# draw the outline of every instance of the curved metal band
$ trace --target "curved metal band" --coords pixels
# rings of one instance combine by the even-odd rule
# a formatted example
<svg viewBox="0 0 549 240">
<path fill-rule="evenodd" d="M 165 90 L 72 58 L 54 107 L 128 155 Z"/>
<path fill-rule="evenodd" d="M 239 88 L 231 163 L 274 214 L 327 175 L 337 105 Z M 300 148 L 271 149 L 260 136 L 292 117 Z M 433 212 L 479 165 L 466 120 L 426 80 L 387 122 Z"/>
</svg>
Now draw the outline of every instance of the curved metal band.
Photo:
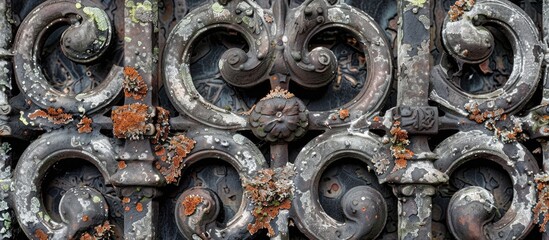
<svg viewBox="0 0 549 240">
<path fill-rule="evenodd" d="M 345 125 L 350 120 L 355 119 L 365 114 L 370 114 L 379 110 L 389 91 L 392 79 L 393 67 L 390 46 L 383 29 L 367 14 L 346 4 L 340 4 L 329 6 L 325 6 L 314 0 L 311 4 L 304 4 L 290 13 L 290 21 L 285 25 L 288 30 L 287 36 L 296 36 L 289 40 L 288 47 L 285 52 L 285 58 L 290 69 L 295 77 L 291 79 L 303 86 L 312 88 L 325 85 L 335 78 L 335 68 L 331 70 L 319 71 L 308 65 L 318 65 L 318 57 L 312 57 L 313 52 L 318 51 L 331 53 L 325 56 L 332 61 L 331 57 L 336 58 L 329 49 L 314 49 L 310 53 L 307 49 L 310 41 L 317 33 L 329 28 L 336 28 L 346 30 L 353 34 L 361 45 L 367 60 L 367 74 L 362 90 L 354 99 L 339 108 L 349 110 L 350 116 L 343 124 L 339 119 L 329 118 L 335 111 L 315 111 L 310 114 L 312 127 L 320 127 Z M 308 21 L 304 19 L 308 8 L 322 13 L 322 22 L 312 24 L 312 26 L 301 26 Z M 337 65 L 337 60 L 333 58 L 333 64 Z M 315 7 L 323 10 L 315 10 Z"/>
<path fill-rule="evenodd" d="M 294 180 L 296 189 L 292 205 L 291 215 L 293 215 L 299 229 L 312 239 L 375 239 L 384 228 L 387 215 L 387 208 L 383 196 L 374 188 L 362 186 L 353 188 L 346 193 L 342 200 L 342 205 L 346 219 L 344 223 L 336 221 L 323 211 L 318 199 L 318 183 L 323 172 L 329 164 L 344 157 L 353 157 L 368 165 L 373 167 L 371 160 L 375 152 L 383 145 L 370 135 L 358 135 L 346 133 L 327 134 L 316 138 L 305 146 L 296 159 L 295 164 L 297 174 Z M 366 209 L 369 211 L 363 211 L 359 209 Z"/>
<path fill-rule="evenodd" d="M 486 222 L 491 220 L 490 210 L 484 210 L 484 204 L 472 206 L 483 201 L 488 204 L 491 199 L 483 197 L 487 194 L 493 198 L 492 194 L 475 191 L 473 196 L 470 190 L 465 189 L 457 192 L 448 209 L 462 209 L 458 211 L 448 212 L 449 225 L 454 236 L 460 239 L 471 239 L 475 236 L 485 236 L 489 239 L 519 239 L 527 234 L 533 225 L 534 215 L 532 209 L 536 203 L 536 192 L 535 185 L 530 183 L 534 181 L 534 174 L 539 169 L 534 158 L 525 147 L 518 143 L 504 144 L 493 137 L 479 131 L 461 132 L 454 135 L 442 142 L 435 151 L 441 157 L 434 163 L 436 168 L 451 176 L 453 171 L 466 162 L 480 158 L 489 160 L 498 164 L 509 174 L 513 187 L 513 198 L 510 207 L 501 219 L 495 222 Z M 464 209 L 469 209 L 482 218 L 464 223 L 459 221 L 459 217 L 464 217 L 471 212 L 465 212 Z M 468 229 L 475 228 L 480 229 L 481 233 L 465 230 L 466 225 Z M 466 201 L 459 200 L 466 199 Z"/>
<path fill-rule="evenodd" d="M 217 3 L 207 4 L 194 10 L 176 25 L 167 40 L 162 66 L 164 81 L 171 101 L 179 112 L 184 113 L 194 119 L 210 126 L 222 129 L 233 129 L 242 128 L 247 125 L 246 118 L 216 106 L 208 102 L 199 94 L 194 85 L 190 70 L 190 60 L 191 46 L 206 32 L 215 28 L 227 28 L 242 33 L 248 43 L 249 49 L 247 54 L 235 49 L 229 49 L 220 61 L 220 70 L 224 77 L 232 76 L 237 79 L 226 79 L 229 83 L 244 86 L 254 85 L 262 80 L 261 76 L 265 75 L 272 59 L 268 56 L 272 53 L 269 41 L 270 37 L 263 19 L 255 19 L 262 14 L 262 8 L 252 1 L 230 1 L 226 7 Z M 248 5 L 252 15 L 247 21 L 260 21 L 263 26 L 259 29 L 241 26 L 244 17 L 234 15 L 231 11 L 235 11 L 244 3 Z M 242 74 L 255 76 L 253 77 L 248 76 L 245 78 L 254 80 L 248 83 L 240 82 L 239 78 L 243 78 Z"/>
<path fill-rule="evenodd" d="M 433 89 L 430 94 L 431 99 L 452 110 L 463 115 L 467 115 L 463 110 L 465 105 L 471 102 L 477 103 L 480 111 L 502 108 L 507 113 L 514 113 L 530 99 L 534 92 L 540 77 L 541 66 L 544 55 L 536 26 L 524 11 L 509 1 L 478 0 L 470 11 L 464 12 L 462 19 L 451 23 L 448 16 L 444 22 L 443 35 L 447 31 L 465 29 L 481 34 L 488 31 L 481 26 L 475 26 L 475 24 L 495 25 L 501 29 L 509 39 L 513 49 L 513 70 L 508 80 L 502 88 L 489 93 L 475 95 L 466 93 L 454 86 L 444 78 L 448 78 L 442 69 L 438 73 L 442 78 L 432 77 Z M 448 45 L 448 41 L 444 41 L 446 48 L 453 49 L 460 47 Z M 485 43 L 477 43 L 481 46 Z"/>
<path fill-rule="evenodd" d="M 93 3 L 85 0 L 78 4 L 73 1 L 63 0 L 45 1 L 29 14 L 21 24 L 14 43 L 14 57 L 15 75 L 18 85 L 27 98 L 42 108 L 53 107 L 57 108 L 62 107 L 65 111 L 73 113 L 84 112 L 88 113 L 98 110 L 111 102 L 121 90 L 123 75 L 121 67 L 113 66 L 109 74 L 97 88 L 73 96 L 65 94 L 57 90 L 48 82 L 40 66 L 40 57 L 42 50 L 42 42 L 46 40 L 45 34 L 59 24 L 73 24 L 63 32 L 62 49 L 66 56 L 75 61 L 83 63 L 93 61 L 103 54 L 109 45 L 112 33 L 112 28 L 110 20 L 105 12 L 99 8 L 95 7 Z M 79 23 L 71 23 L 75 20 Z"/>
<path fill-rule="evenodd" d="M 35 236 L 37 232 L 41 232 L 53 239 L 64 239 L 75 236 L 69 235 L 76 232 L 70 228 L 69 222 L 57 222 L 50 218 L 42 202 L 42 182 L 49 168 L 57 162 L 64 159 L 78 158 L 89 162 L 96 166 L 102 174 L 107 185 L 109 182 L 109 177 L 116 171 L 117 165 L 115 159 L 115 153 L 109 139 L 97 133 L 89 134 L 80 134 L 74 130 L 60 130 L 53 133 L 44 134 L 41 138 L 32 143 L 25 151 L 21 157 L 16 167 L 13 181 L 14 187 L 13 198 L 14 196 L 14 209 L 21 227 L 27 236 Z M 101 213 L 103 210 L 96 209 Z"/>
<path fill-rule="evenodd" d="M 177 211 L 181 206 L 182 202 L 178 201 L 175 214 L 177 219 L 176 221 L 181 232 L 186 238 L 191 239 L 195 236 L 209 237 L 215 239 L 242 239 L 249 234 L 247 228 L 248 223 L 252 222 L 253 218 L 251 214 L 253 207 L 249 199 L 244 197 L 238 211 L 233 219 L 229 220 L 226 226 L 221 226 L 215 220 L 218 214 L 210 215 L 214 213 L 219 213 L 219 209 L 223 207 L 218 203 L 219 199 L 211 189 L 199 188 L 193 188 L 181 193 L 182 196 L 194 195 L 201 196 L 203 201 L 197 208 L 197 212 L 191 215 L 187 216 Z M 235 168 L 240 175 L 240 179 L 247 178 L 252 179 L 255 175 L 257 170 L 268 167 L 262 154 L 256 146 L 247 138 L 239 134 L 231 135 L 225 132 L 198 132 L 192 133 L 192 130 L 189 134 L 196 142 L 194 149 L 185 161 L 186 166 L 190 166 L 206 158 L 215 158 L 228 163 Z"/>
</svg>

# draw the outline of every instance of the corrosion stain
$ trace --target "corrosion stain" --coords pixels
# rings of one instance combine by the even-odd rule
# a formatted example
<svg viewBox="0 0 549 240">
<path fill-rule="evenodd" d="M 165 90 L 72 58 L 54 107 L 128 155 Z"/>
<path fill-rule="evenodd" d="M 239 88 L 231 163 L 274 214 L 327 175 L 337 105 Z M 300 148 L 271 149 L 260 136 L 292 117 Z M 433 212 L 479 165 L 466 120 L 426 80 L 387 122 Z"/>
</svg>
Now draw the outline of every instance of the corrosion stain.
<svg viewBox="0 0 549 240">
<path fill-rule="evenodd" d="M 41 240 L 48 240 L 49 238 L 49 236 L 41 229 L 36 229 L 35 232 L 34 236 L 38 239 Z"/>
<path fill-rule="evenodd" d="M 189 216 L 193 214 L 196 210 L 196 207 L 204 200 L 201 196 L 192 194 L 194 195 L 189 195 L 185 197 L 182 203 L 184 207 L 184 212 L 183 212 L 185 216 Z"/>
<path fill-rule="evenodd" d="M 57 125 L 62 125 L 67 124 L 73 121 L 73 119 L 72 115 L 64 112 L 63 108 L 57 108 L 49 107 L 46 111 L 39 109 L 32 113 L 27 117 L 32 120 L 36 120 L 37 118 L 41 118 L 46 119 L 50 122 Z"/>
<path fill-rule="evenodd" d="M 124 69 L 124 92 L 126 99 L 131 97 L 136 100 L 140 100 L 147 94 L 148 88 L 145 82 L 142 77 L 134 67 L 126 66 Z"/>
<path fill-rule="evenodd" d="M 147 126 L 146 124 L 149 119 L 151 114 L 147 105 L 139 103 L 132 104 L 121 106 L 112 111 L 113 131 L 114 136 L 118 138 L 124 138 L 132 140 L 137 140 L 142 139 L 144 134 L 147 130 Z"/>
<path fill-rule="evenodd" d="M 475 0 L 457 0 L 450 8 L 449 12 L 448 10 L 448 15 L 450 19 L 450 21 L 455 21 L 459 20 L 464 13 L 471 10 L 475 3 Z"/>
<path fill-rule="evenodd" d="M 156 167 L 165 178 L 167 183 L 176 183 L 181 174 L 181 171 L 184 165 L 183 162 L 187 155 L 194 147 L 196 143 L 194 140 L 189 138 L 182 134 L 181 134 L 170 137 L 166 144 L 160 145 L 155 146 L 155 154 L 160 157 L 161 161 L 157 161 Z"/>
<path fill-rule="evenodd" d="M 285 166 L 286 167 L 271 169 L 263 169 L 258 171 L 258 175 L 253 179 L 243 178 L 243 186 L 247 195 L 255 206 L 252 212 L 256 222 L 248 224 L 247 228 L 250 234 L 254 234 L 261 229 L 265 229 L 268 231 L 267 236 L 272 237 L 276 234 L 270 223 L 274 218 L 276 218 L 281 210 L 291 208 L 291 199 L 293 195 L 294 188 L 292 179 L 295 174 L 292 163 Z"/>
<path fill-rule="evenodd" d="M 407 160 L 411 159 L 415 153 L 405 147 L 410 144 L 409 143 L 407 131 L 400 127 L 400 121 L 395 121 L 392 126 L 390 130 L 390 134 L 392 135 L 391 140 L 391 145 L 390 149 L 395 160 L 395 165 L 392 171 L 395 171 L 406 168 L 407 164 Z"/>
<path fill-rule="evenodd" d="M 92 125 L 93 120 L 90 118 L 84 115 L 77 125 L 79 134 L 80 133 L 90 133 L 92 130 L 91 123 Z"/>
</svg>

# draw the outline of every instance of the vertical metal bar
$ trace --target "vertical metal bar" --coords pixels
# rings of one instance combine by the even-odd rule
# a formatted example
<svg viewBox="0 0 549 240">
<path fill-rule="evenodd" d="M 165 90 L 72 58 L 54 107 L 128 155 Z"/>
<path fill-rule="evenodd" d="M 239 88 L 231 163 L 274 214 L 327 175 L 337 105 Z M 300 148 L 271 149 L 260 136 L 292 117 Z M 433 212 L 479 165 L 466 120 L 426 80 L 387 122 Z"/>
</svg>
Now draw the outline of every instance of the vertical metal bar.
<svg viewBox="0 0 549 240">
<path fill-rule="evenodd" d="M 549 0 L 543 0 L 543 10 L 542 14 L 543 24 L 543 41 L 545 45 L 545 67 L 543 89 L 543 95 L 541 105 L 547 107 L 549 104 L 549 73 L 547 57 L 548 45 L 547 47 L 549 36 Z M 549 143 L 544 141 L 540 143 L 543 155 L 543 171 L 548 174 L 549 170 Z M 542 240 L 549 240 L 549 234 L 546 230 L 546 232 L 542 233 Z"/>
<path fill-rule="evenodd" d="M 148 139 L 134 140 L 126 139 L 125 147 L 120 154 L 124 167 L 113 176 L 115 184 L 122 188 L 123 201 L 125 205 L 124 220 L 124 233 L 125 239 L 156 239 L 156 220 L 158 212 L 158 207 L 154 199 L 158 195 L 155 188 L 164 184 L 163 178 L 153 165 L 154 158 L 151 144 Z M 157 74 L 157 66 L 155 61 L 156 37 L 156 30 L 158 18 L 158 9 L 157 0 L 126 0 L 124 14 L 124 63 L 125 67 L 134 69 L 139 75 L 147 86 L 148 90 L 146 94 L 139 99 L 129 97 L 125 97 L 125 104 L 128 105 L 137 103 L 152 106 L 154 102 L 152 93 Z"/>
<path fill-rule="evenodd" d="M 398 80 L 397 108 L 420 108 L 428 106 L 429 79 L 432 62 L 430 51 L 432 43 L 431 38 L 431 0 L 399 0 L 399 26 L 397 38 L 398 50 L 397 62 L 398 66 L 397 72 Z M 394 183 L 394 189 L 399 201 L 398 207 L 399 215 L 399 239 L 431 239 L 431 198 L 435 191 L 434 185 L 447 180 L 446 175 L 435 169 L 432 162 L 436 157 L 429 149 L 426 135 L 413 135 L 409 137 L 410 144 L 408 148 L 414 153 L 414 157 L 407 162 L 406 169 L 417 169 L 417 172 L 425 172 L 437 177 L 426 177 L 422 174 L 406 174 L 413 171 L 397 171 L 390 182 Z"/>
</svg>

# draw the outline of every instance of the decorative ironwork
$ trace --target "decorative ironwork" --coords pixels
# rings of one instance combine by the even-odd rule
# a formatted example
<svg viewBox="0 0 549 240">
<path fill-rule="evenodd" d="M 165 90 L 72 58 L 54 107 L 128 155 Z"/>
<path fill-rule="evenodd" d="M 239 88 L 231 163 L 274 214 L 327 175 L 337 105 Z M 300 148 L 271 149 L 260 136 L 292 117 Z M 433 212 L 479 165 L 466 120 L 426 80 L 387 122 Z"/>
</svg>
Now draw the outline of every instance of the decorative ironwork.
<svg viewBox="0 0 549 240">
<path fill-rule="evenodd" d="M 0 237 L 7 239 L 356 239 L 547 239 L 549 148 L 549 75 L 547 69 L 549 1 L 467 0 L 280 0 L 0 0 Z"/>
</svg>

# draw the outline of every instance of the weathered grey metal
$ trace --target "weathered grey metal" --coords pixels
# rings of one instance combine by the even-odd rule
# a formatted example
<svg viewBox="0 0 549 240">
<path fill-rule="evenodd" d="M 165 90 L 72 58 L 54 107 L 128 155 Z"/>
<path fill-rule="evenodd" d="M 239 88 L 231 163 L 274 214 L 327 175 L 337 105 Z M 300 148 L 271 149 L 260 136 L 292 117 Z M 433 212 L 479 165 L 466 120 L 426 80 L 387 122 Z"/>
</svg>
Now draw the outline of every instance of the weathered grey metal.
<svg viewBox="0 0 549 240">
<path fill-rule="evenodd" d="M 318 186 L 321 175 L 328 167 L 332 163 L 343 158 L 350 157 L 358 159 L 372 169 L 383 169 L 389 166 L 382 166 L 371 161 L 382 147 L 381 141 L 369 133 L 355 133 L 343 131 L 343 132 L 327 133 L 319 136 L 305 146 L 295 160 L 296 176 L 294 180 L 296 192 L 293 202 L 292 214 L 297 225 L 309 238 L 318 239 L 375 239 L 383 230 L 387 216 L 387 209 L 385 200 L 375 187 L 379 183 L 372 183 L 373 187 L 356 187 L 348 190 L 342 198 L 341 203 L 345 218 L 345 222 L 337 221 L 323 211 L 318 199 Z"/>
<path fill-rule="evenodd" d="M 476 239 L 480 237 L 488 239 L 516 239 L 520 238 L 530 231 L 534 221 L 534 214 L 532 210 L 536 202 L 536 187 L 533 183 L 535 174 L 539 171 L 536 161 L 526 148 L 519 143 L 504 143 L 480 131 L 467 131 L 458 133 L 448 138 L 439 145 L 435 151 L 440 156 L 435 163 L 437 168 L 449 175 L 459 166 L 468 161 L 488 160 L 497 163 L 510 175 L 513 186 L 513 197 L 511 205 L 505 214 L 498 221 L 492 222 L 494 207 L 489 204 L 493 197 L 492 193 L 483 191 L 472 191 L 477 189 L 464 188 L 454 194 L 448 208 L 448 223 L 454 236 L 460 239 Z M 479 214 L 474 218 L 469 214 Z"/>
<path fill-rule="evenodd" d="M 548 144 L 549 128 L 547 56 L 548 1 L 466 0 L 281 0 L 30 0 L 26 1 L 0 0 L 0 137 L 0 237 L 16 239 L 326 239 L 538 239 L 536 221 L 544 232 L 549 218 Z"/>
<path fill-rule="evenodd" d="M 507 113 L 515 113 L 522 107 L 533 94 L 540 79 L 540 69 L 544 56 L 538 31 L 535 25 L 522 9 L 507 1 L 500 1 L 480 0 L 475 3 L 471 10 L 464 12 L 462 17 L 456 21 L 451 21 L 450 17 L 446 17 L 443 33 L 445 47 L 456 53 L 457 48 L 462 56 L 464 52 L 478 53 L 479 49 L 492 48 L 491 40 L 487 43 L 475 41 L 477 38 L 484 39 L 491 39 L 483 36 L 492 36 L 483 25 L 494 25 L 501 29 L 512 45 L 513 53 L 513 70 L 507 81 L 501 88 L 486 94 L 469 94 L 458 89 L 447 81 L 448 77 L 442 65 L 436 67 L 432 77 L 433 89 L 430 94 L 431 98 L 438 103 L 456 113 L 464 116 L 468 114 L 464 109 L 467 104 L 473 104 L 483 111 L 501 108 Z M 489 50 L 482 57 L 460 56 L 455 60 L 463 62 L 482 62 L 488 57 Z"/>
<path fill-rule="evenodd" d="M 217 222 L 216 220 L 219 216 L 219 208 L 223 207 L 219 203 L 219 196 L 209 188 L 197 187 L 185 191 L 178 198 L 176 208 L 175 217 L 177 225 L 182 234 L 189 239 L 194 239 L 196 235 L 203 238 L 222 239 L 241 239 L 249 237 L 247 226 L 253 219 L 250 213 L 253 209 L 248 198 L 244 197 L 239 206 L 238 211 L 233 219 L 224 225 Z M 246 178 L 250 179 L 254 177 L 258 170 L 267 168 L 266 162 L 263 156 L 257 147 L 247 138 L 239 134 L 229 134 L 225 132 L 217 130 L 202 130 L 196 129 L 190 131 L 191 137 L 196 141 L 196 145 L 188 157 L 186 163 L 189 167 L 206 159 L 212 158 L 229 163 L 234 168 L 238 171 L 240 180 Z M 192 195 L 196 195 L 200 196 L 204 199 L 197 208 L 198 213 L 186 215 L 180 210 L 184 210 L 181 203 L 186 197 Z"/>
<path fill-rule="evenodd" d="M 115 150 L 111 140 L 101 135 L 97 132 L 87 135 L 80 134 L 75 130 L 65 129 L 46 134 L 32 143 L 22 155 L 14 172 L 11 197 L 12 205 L 17 217 L 20 226 L 27 236 L 45 237 L 55 239 L 78 237 L 77 233 L 87 230 L 88 223 L 69 221 L 69 220 L 89 218 L 89 221 L 102 223 L 108 212 L 107 207 L 98 203 L 103 201 L 97 191 L 90 188 L 80 188 L 69 190 L 74 195 L 65 197 L 60 201 L 70 205 L 66 206 L 59 205 L 62 216 L 61 221 L 51 217 L 49 212 L 45 208 L 42 199 L 42 182 L 49 168 L 63 159 L 81 159 L 89 162 L 96 166 L 103 175 L 105 184 L 109 184 L 109 179 L 116 172 Z M 64 211 L 64 209 L 72 209 L 81 207 L 83 211 Z"/>
<path fill-rule="evenodd" d="M 48 82 L 41 69 L 39 60 L 42 49 L 41 42 L 45 41 L 45 35 L 47 31 L 52 31 L 61 24 L 74 23 L 74 25 L 66 30 L 63 35 L 62 45 L 66 54 L 73 60 L 85 63 L 98 58 L 104 53 L 109 45 L 112 33 L 111 22 L 105 12 L 92 2 L 84 1 L 77 5 L 75 1 L 61 0 L 57 1 L 48 1 L 36 8 L 25 20 L 21 25 L 14 40 L 14 71 L 19 89 L 25 93 L 26 97 L 41 108 L 45 109 L 49 107 L 62 108 L 71 113 L 89 114 L 104 107 L 114 100 L 122 88 L 122 68 L 113 66 L 107 78 L 95 89 L 75 95 L 70 95 L 59 92 Z"/>
</svg>

